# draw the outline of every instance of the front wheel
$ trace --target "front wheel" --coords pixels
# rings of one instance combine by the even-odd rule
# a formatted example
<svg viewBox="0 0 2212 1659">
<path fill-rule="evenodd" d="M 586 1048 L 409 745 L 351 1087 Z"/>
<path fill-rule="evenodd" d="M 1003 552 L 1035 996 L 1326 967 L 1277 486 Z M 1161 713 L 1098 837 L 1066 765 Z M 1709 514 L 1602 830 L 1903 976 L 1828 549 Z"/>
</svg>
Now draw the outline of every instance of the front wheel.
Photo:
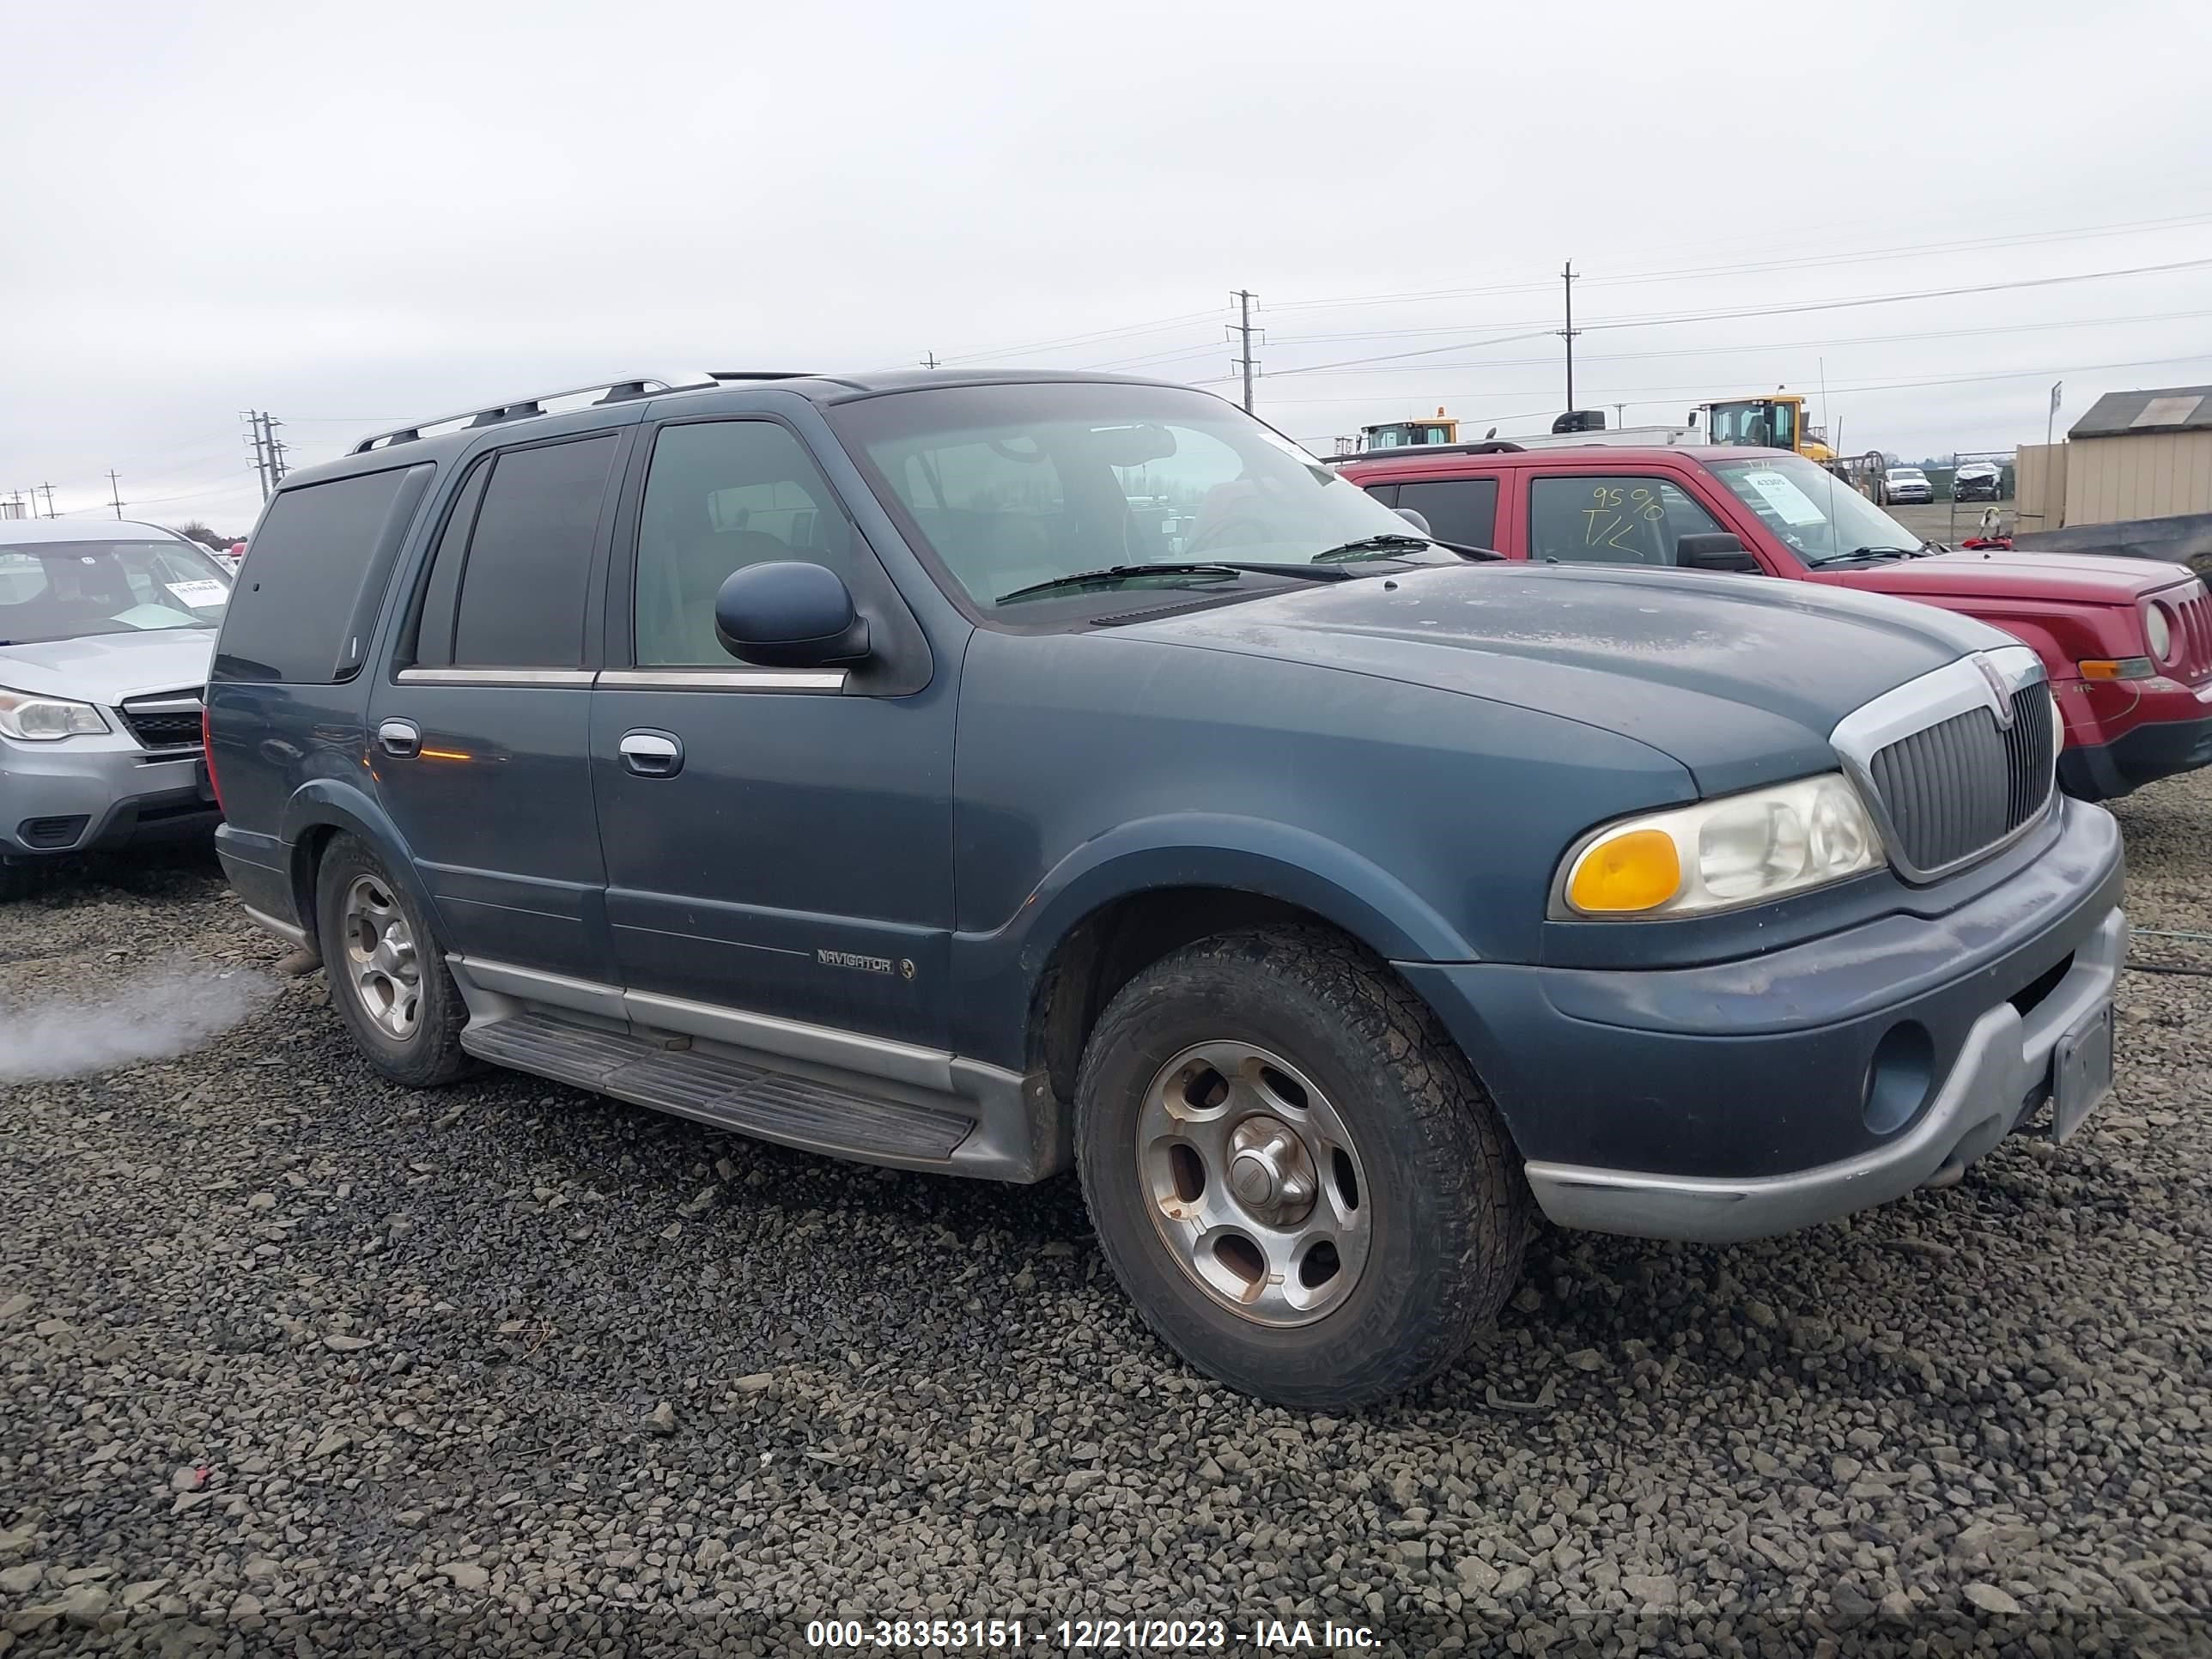
<svg viewBox="0 0 2212 1659">
<path fill-rule="evenodd" d="M 1493 1316 L 1518 1280 L 1528 1228 L 1527 1190 L 1489 1100 L 1432 1016 L 1388 969 L 1341 936 L 1304 927 L 1243 931 L 1191 945 L 1139 974 L 1109 1005 L 1086 1048 L 1077 1091 L 1076 1155 L 1081 1182 L 1108 1261 L 1151 1328 L 1198 1369 L 1244 1391 L 1296 1409 L 1331 1410 L 1361 1406 L 1407 1389 L 1444 1370 Z"/>
</svg>

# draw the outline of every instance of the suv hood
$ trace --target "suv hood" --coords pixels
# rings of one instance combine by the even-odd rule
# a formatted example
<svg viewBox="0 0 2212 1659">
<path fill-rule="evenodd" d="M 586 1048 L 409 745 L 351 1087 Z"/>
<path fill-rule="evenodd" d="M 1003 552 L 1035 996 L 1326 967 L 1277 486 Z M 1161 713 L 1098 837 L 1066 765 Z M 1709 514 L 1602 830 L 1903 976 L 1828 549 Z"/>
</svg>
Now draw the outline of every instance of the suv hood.
<svg viewBox="0 0 2212 1659">
<path fill-rule="evenodd" d="M 1544 711 L 1637 739 L 1681 762 L 1708 795 L 1834 768 L 1827 735 L 1841 718 L 1872 698 L 1971 652 L 2018 641 L 1969 617 L 1823 586 L 1712 574 L 1498 564 L 1426 568 L 1291 592 L 1115 629 L 1164 643 L 1293 660 Z"/>
<path fill-rule="evenodd" d="M 2191 580 L 2189 570 L 2161 561 L 2112 556 L 2049 553 L 1960 550 L 1820 574 L 1847 577 L 1851 586 L 1909 598 L 2042 601 L 2077 604 L 2134 605 L 2143 595 Z"/>
<path fill-rule="evenodd" d="M 83 701 L 112 707 L 128 696 L 190 688 L 197 693 L 206 680 L 216 631 L 212 629 L 173 629 L 85 636 L 73 639 L 0 646 L 0 687 Z"/>
</svg>

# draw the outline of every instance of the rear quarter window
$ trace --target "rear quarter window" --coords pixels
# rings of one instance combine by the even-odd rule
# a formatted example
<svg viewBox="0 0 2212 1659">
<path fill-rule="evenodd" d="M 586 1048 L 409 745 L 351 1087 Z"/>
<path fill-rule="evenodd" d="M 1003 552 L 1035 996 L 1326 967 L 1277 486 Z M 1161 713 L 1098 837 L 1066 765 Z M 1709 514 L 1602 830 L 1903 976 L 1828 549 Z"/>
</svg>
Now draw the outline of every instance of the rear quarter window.
<svg viewBox="0 0 2212 1659">
<path fill-rule="evenodd" d="M 425 463 L 280 490 L 252 538 L 250 557 L 233 594 L 215 656 L 210 678 L 222 681 L 328 684 L 348 678 L 361 667 L 399 547 L 435 470 Z"/>
</svg>

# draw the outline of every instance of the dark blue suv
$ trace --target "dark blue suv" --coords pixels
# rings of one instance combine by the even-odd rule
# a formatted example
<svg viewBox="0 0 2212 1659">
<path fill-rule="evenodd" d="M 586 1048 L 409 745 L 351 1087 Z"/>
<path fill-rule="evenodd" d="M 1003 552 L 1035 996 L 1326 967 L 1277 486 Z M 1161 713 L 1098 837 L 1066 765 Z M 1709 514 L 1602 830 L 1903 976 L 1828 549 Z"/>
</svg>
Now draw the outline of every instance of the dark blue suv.
<svg viewBox="0 0 2212 1659">
<path fill-rule="evenodd" d="M 2034 653 L 1972 620 L 1889 599 L 1704 571 L 1511 567 L 1435 541 L 1257 421 L 1199 391 L 1094 376 L 938 374 L 637 380 L 422 423 L 288 479 L 266 511 L 221 635 L 206 701 L 228 874 L 260 923 L 321 953 L 337 1007 L 380 1073 L 427 1086 L 490 1061 L 800 1147 L 913 1170 L 1028 1182 L 1076 1168 L 1107 1257 L 1152 1326 L 1203 1370 L 1287 1405 L 1324 1408 L 1378 1398 L 1449 1364 L 1513 1288 L 1535 1209 L 1567 1225 L 1680 1239 L 1735 1240 L 1806 1225 L 1950 1180 L 2012 1130 L 2069 1134 L 2109 1087 L 2123 860 L 2113 820 L 2052 790 L 2053 708 Z"/>
</svg>

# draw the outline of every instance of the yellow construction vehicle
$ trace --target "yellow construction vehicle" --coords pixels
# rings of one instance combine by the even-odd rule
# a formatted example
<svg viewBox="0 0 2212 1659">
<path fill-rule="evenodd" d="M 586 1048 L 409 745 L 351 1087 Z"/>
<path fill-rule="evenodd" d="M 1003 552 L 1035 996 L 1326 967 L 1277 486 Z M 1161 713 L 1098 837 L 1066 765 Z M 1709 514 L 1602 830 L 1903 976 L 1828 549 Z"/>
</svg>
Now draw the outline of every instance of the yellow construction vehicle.
<svg viewBox="0 0 2212 1659">
<path fill-rule="evenodd" d="M 1703 424 L 1708 442 L 1788 449 L 1825 466 L 1835 459 L 1824 428 L 1807 423 L 1804 396 L 1778 391 L 1775 394 L 1700 404 L 1690 416 L 1692 425 Z"/>
<path fill-rule="evenodd" d="M 1443 406 L 1438 406 L 1435 418 L 1367 426 L 1361 428 L 1358 448 L 1363 451 L 1457 444 L 1459 422 L 1446 416 Z"/>
</svg>

